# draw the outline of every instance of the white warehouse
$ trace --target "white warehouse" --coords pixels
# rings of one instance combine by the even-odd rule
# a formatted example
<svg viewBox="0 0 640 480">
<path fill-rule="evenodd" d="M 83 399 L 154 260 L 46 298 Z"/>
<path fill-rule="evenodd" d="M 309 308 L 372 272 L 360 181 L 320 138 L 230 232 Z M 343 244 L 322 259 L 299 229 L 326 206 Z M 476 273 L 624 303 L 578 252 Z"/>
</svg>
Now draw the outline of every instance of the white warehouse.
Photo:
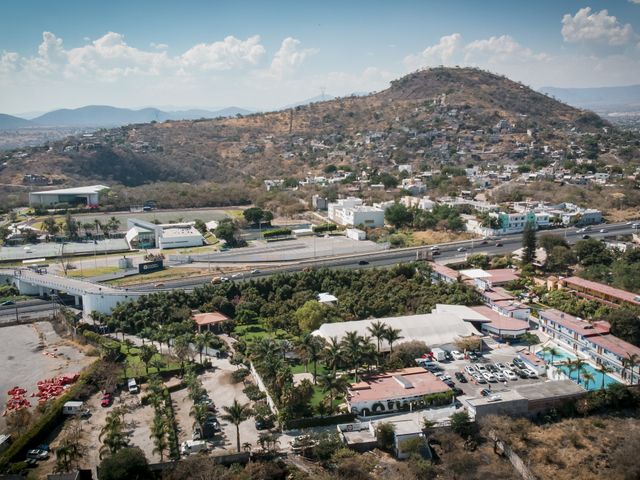
<svg viewBox="0 0 640 480">
<path fill-rule="evenodd" d="M 128 229 L 126 236 L 126 240 L 131 248 L 153 248 L 168 249 L 175 248 L 196 247 L 204 245 L 205 241 L 202 235 L 194 226 L 193 222 L 176 224 L 157 224 L 137 219 L 128 219 L 127 223 Z"/>
<path fill-rule="evenodd" d="M 384 210 L 380 208 L 364 205 L 363 200 L 355 197 L 350 197 L 345 199 L 340 199 L 336 202 L 332 202 L 328 204 L 328 217 L 338 224 L 346 226 L 362 226 L 372 228 L 376 228 L 384 226 Z"/>
<path fill-rule="evenodd" d="M 102 185 L 94 185 L 90 186 L 34 192 L 29 192 L 29 202 L 31 206 L 42 206 L 40 207 L 53 206 L 58 204 L 81 205 L 85 205 L 88 207 L 97 207 L 99 204 L 99 197 L 101 193 L 109 189 L 109 187 Z"/>
</svg>

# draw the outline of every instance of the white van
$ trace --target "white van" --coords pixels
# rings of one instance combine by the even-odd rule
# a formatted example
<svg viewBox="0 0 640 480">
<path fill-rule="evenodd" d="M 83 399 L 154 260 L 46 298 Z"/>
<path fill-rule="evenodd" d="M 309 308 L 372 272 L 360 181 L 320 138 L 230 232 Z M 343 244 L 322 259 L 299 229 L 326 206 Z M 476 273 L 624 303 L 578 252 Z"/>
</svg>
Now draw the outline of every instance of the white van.
<svg viewBox="0 0 640 480">
<path fill-rule="evenodd" d="M 129 393 L 134 394 L 140 393 L 139 392 L 139 388 L 134 378 L 130 378 L 128 381 L 128 389 Z"/>
<path fill-rule="evenodd" d="M 79 415 L 84 416 L 88 414 L 88 410 L 84 407 L 84 403 L 81 401 L 67 401 L 63 406 L 62 414 L 67 415 Z"/>
<path fill-rule="evenodd" d="M 180 452 L 184 456 L 201 452 L 208 451 L 208 443 L 203 440 L 187 440 L 181 444 Z"/>
</svg>

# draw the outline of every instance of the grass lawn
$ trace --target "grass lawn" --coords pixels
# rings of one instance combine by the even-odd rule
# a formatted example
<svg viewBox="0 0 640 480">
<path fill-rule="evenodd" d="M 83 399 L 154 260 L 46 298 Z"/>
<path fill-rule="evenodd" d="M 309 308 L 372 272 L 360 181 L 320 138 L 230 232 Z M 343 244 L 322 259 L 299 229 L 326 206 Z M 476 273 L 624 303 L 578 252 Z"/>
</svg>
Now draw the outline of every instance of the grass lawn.
<svg viewBox="0 0 640 480">
<path fill-rule="evenodd" d="M 84 269 L 68 270 L 67 276 L 76 278 L 77 277 L 90 277 L 102 275 L 110 273 L 114 273 L 120 271 L 119 267 L 115 266 L 108 266 L 106 267 L 101 267 L 89 269 Z"/>
<path fill-rule="evenodd" d="M 111 280 L 106 283 L 117 286 L 123 286 L 141 283 L 149 283 L 163 280 L 187 278 L 200 275 L 215 274 L 215 272 L 208 272 L 208 268 L 198 268 L 172 267 L 156 272 L 145 274 L 134 275 L 119 279 Z"/>
<path fill-rule="evenodd" d="M 139 355 L 140 349 L 135 347 L 131 347 L 128 352 L 126 345 L 121 345 L 121 352 L 126 355 L 127 377 L 138 377 L 146 375 L 145 366 Z M 159 371 L 172 371 L 180 368 L 180 363 L 174 359 L 164 354 L 158 354 L 153 357 L 152 361 L 159 359 L 163 362 L 163 366 Z M 155 367 L 149 367 L 149 374 L 154 373 L 158 371 Z"/>
<path fill-rule="evenodd" d="M 293 374 L 305 373 L 305 365 L 301 363 L 300 364 L 292 365 L 291 368 Z M 319 377 L 327 371 L 323 364 L 319 361 L 317 364 L 317 376 Z M 313 362 L 307 364 L 307 373 L 313 373 Z"/>
<path fill-rule="evenodd" d="M 245 341 L 249 341 L 257 338 L 268 337 L 278 338 L 279 339 L 286 338 L 289 334 L 284 330 L 278 328 L 275 332 L 269 331 L 263 326 L 253 324 L 255 325 L 239 325 L 235 327 L 234 332 L 237 336 L 245 340 Z"/>
</svg>

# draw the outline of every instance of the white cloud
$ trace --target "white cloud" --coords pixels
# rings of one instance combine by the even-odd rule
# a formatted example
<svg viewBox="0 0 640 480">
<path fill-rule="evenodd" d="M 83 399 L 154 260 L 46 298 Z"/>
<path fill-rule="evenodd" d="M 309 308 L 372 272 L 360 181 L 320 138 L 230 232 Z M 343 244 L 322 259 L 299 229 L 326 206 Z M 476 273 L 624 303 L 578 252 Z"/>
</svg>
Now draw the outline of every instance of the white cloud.
<svg viewBox="0 0 640 480">
<path fill-rule="evenodd" d="M 622 25 L 615 16 L 609 15 L 606 9 L 592 13 L 591 7 L 586 7 L 579 10 L 574 16 L 567 14 L 563 15 L 561 32 L 565 41 L 571 43 L 588 43 L 612 46 L 622 46 L 628 44 L 635 36 L 632 26 L 629 24 Z"/>
<path fill-rule="evenodd" d="M 301 48 L 301 42 L 297 39 L 290 37 L 288 37 L 283 40 L 279 49 L 273 57 L 270 67 L 270 73 L 275 76 L 280 77 L 287 73 L 293 72 L 310 56 L 317 53 L 318 49 L 305 49 Z"/>
<path fill-rule="evenodd" d="M 413 70 L 425 66 L 446 65 L 450 64 L 451 60 L 458 51 L 463 37 L 458 32 L 453 34 L 441 37 L 438 43 L 428 47 L 418 54 L 413 54 L 409 55 L 404 58 L 404 64 L 408 69 Z"/>
<path fill-rule="evenodd" d="M 631 2 L 629 3 L 639 4 L 640 6 L 640 0 L 629 0 Z"/>
<path fill-rule="evenodd" d="M 260 43 L 260 37 L 255 35 L 243 41 L 233 36 L 227 36 L 223 41 L 219 41 L 209 44 L 202 43 L 194 46 L 184 53 L 180 58 L 181 63 L 186 67 L 193 67 L 197 69 L 205 71 L 216 70 L 220 71 L 243 67 L 249 65 L 256 65 L 266 52 L 265 48 Z"/>
<path fill-rule="evenodd" d="M 164 43 L 159 43 L 151 42 L 150 45 L 153 48 L 157 50 L 164 50 L 168 49 L 168 45 Z"/>
<path fill-rule="evenodd" d="M 19 58 L 19 54 L 15 52 L 2 51 L 0 58 L 0 75 L 12 73 L 16 70 Z"/>
<path fill-rule="evenodd" d="M 536 53 L 529 48 L 523 46 L 515 40 L 510 35 L 503 35 L 498 37 L 494 36 L 487 39 L 473 41 L 464 47 L 465 55 L 465 63 L 475 63 L 481 60 L 493 64 L 497 63 L 514 62 L 543 61 L 549 57 L 544 53 Z"/>
</svg>

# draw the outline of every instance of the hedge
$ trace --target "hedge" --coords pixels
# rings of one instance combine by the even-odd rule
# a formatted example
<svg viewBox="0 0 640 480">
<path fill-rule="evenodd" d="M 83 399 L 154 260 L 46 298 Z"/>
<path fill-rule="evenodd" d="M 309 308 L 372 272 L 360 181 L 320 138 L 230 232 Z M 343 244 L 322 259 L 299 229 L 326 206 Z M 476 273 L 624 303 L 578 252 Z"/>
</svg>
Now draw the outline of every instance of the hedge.
<svg viewBox="0 0 640 480">
<path fill-rule="evenodd" d="M 310 417 L 288 420 L 285 425 L 285 430 L 288 430 L 324 426 L 334 425 L 351 422 L 355 419 L 355 415 L 351 413 L 321 417 Z"/>
<path fill-rule="evenodd" d="M 25 453 L 29 449 L 44 441 L 64 418 L 62 413 L 64 404 L 71 399 L 75 398 L 83 387 L 88 384 L 87 381 L 90 376 L 94 374 L 99 362 L 93 362 L 80 376 L 77 382 L 61 396 L 48 405 L 46 410 L 26 432 L 15 440 L 12 444 L 0 457 L 0 472 L 5 471 L 13 459 L 21 453 Z"/>
<path fill-rule="evenodd" d="M 287 228 L 279 228 L 281 229 L 276 229 L 270 230 L 263 232 L 263 236 L 264 238 L 268 238 L 278 236 L 284 236 L 292 234 L 292 230 Z"/>
<path fill-rule="evenodd" d="M 315 233 L 322 233 L 330 231 L 334 231 L 337 230 L 338 226 L 336 224 L 328 223 L 327 224 L 323 224 L 315 226 L 312 227 L 312 231 Z"/>
</svg>

